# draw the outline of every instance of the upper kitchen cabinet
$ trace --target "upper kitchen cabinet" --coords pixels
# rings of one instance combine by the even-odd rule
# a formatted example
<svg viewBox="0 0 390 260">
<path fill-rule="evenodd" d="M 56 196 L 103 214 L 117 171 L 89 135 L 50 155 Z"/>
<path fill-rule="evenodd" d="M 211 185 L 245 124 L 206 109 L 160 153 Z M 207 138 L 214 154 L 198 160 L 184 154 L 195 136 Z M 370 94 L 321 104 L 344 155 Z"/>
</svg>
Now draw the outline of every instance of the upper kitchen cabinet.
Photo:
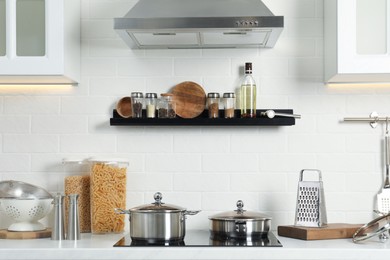
<svg viewBox="0 0 390 260">
<path fill-rule="evenodd" d="M 324 78 L 326 83 L 357 83 L 380 82 L 390 82 L 390 58 L 389 54 L 390 40 L 389 36 L 390 34 L 390 2 L 387 0 L 325 0 L 324 4 Z"/>
<path fill-rule="evenodd" d="M 80 0 L 0 0 L 0 84 L 77 84 L 80 78 Z"/>
</svg>

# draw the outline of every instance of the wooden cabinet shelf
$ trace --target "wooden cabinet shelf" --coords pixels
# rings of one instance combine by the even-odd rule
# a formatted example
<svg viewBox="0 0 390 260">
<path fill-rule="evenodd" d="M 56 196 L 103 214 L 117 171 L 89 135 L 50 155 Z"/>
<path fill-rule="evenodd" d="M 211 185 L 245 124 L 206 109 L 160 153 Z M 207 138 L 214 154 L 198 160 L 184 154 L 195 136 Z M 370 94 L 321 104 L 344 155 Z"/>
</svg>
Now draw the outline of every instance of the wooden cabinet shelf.
<svg viewBox="0 0 390 260">
<path fill-rule="evenodd" d="M 178 117 L 169 119 L 153 118 L 145 118 L 146 111 L 143 111 L 143 118 L 124 118 L 119 115 L 115 109 L 113 112 L 113 118 L 110 119 L 110 125 L 115 126 L 288 126 L 295 125 L 295 118 L 289 117 L 281 117 L 277 116 L 271 119 L 260 114 L 268 109 L 256 110 L 257 118 L 240 118 L 240 110 L 235 110 L 236 117 L 227 119 L 223 117 L 224 110 L 219 110 L 220 118 L 208 118 L 208 112 L 206 109 L 199 117 L 188 119 Z M 293 114 L 293 109 L 275 109 L 274 112 Z"/>
</svg>

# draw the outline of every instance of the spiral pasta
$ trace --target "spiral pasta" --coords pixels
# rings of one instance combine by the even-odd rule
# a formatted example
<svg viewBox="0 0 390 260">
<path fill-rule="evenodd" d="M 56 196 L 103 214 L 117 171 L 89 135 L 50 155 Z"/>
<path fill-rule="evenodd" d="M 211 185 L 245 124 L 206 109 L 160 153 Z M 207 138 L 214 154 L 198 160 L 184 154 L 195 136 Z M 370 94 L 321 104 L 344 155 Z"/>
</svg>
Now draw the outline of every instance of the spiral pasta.
<svg viewBox="0 0 390 260">
<path fill-rule="evenodd" d="M 115 207 L 124 209 L 126 206 L 126 168 L 120 168 L 115 165 L 100 163 L 96 163 L 92 166 L 90 187 L 91 191 L 91 228 L 93 233 L 121 232 L 124 230 L 125 222 L 125 216 L 114 212 Z"/>
</svg>

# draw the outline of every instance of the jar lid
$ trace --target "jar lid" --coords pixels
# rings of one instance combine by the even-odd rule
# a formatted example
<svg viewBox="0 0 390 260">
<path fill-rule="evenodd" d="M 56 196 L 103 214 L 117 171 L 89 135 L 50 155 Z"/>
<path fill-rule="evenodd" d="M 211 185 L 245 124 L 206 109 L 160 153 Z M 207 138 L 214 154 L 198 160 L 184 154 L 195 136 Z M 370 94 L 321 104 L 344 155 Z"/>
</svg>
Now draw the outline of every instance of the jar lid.
<svg viewBox="0 0 390 260">
<path fill-rule="evenodd" d="M 143 98 L 143 93 L 141 92 L 132 92 L 131 95 L 131 97 L 136 98 Z"/>
<path fill-rule="evenodd" d="M 129 164 L 129 160 L 125 158 L 113 158 L 97 157 L 93 157 L 88 160 L 88 161 L 92 163 L 104 163 L 108 164 L 123 163 L 127 165 Z"/>
<path fill-rule="evenodd" d="M 209 217 L 210 220 L 222 220 L 226 221 L 233 220 L 269 220 L 273 219 L 269 216 L 258 212 L 248 211 L 244 210 L 243 208 L 244 204 L 242 200 L 238 200 L 237 203 L 237 210 L 224 212 L 220 213 L 217 214 Z"/>
<path fill-rule="evenodd" d="M 162 193 L 158 192 L 154 194 L 154 196 L 155 202 L 148 204 L 143 205 L 130 209 L 130 212 L 140 212 L 147 213 L 166 212 L 178 212 L 185 211 L 186 209 L 182 207 L 170 204 L 165 204 L 162 200 Z"/>
<path fill-rule="evenodd" d="M 157 98 L 157 93 L 146 93 L 145 96 L 145 98 Z"/>
<path fill-rule="evenodd" d="M 219 93 L 213 92 L 209 93 L 208 93 L 207 97 L 210 98 L 219 98 L 220 97 Z"/>
<path fill-rule="evenodd" d="M 161 93 L 160 95 L 163 97 L 172 97 L 175 95 L 171 93 Z"/>
<path fill-rule="evenodd" d="M 63 158 L 62 163 L 65 164 L 83 164 L 87 163 L 85 158 L 75 157 L 65 157 L 67 158 Z"/>
<path fill-rule="evenodd" d="M 223 98 L 235 98 L 235 93 L 233 92 L 228 92 L 223 94 Z"/>
</svg>

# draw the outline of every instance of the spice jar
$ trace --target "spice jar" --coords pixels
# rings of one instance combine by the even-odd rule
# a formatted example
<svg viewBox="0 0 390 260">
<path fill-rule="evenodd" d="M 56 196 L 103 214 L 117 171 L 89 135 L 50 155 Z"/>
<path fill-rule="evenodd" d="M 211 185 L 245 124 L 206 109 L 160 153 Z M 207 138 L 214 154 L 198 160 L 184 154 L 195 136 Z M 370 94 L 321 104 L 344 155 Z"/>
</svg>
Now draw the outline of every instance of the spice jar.
<svg viewBox="0 0 390 260">
<path fill-rule="evenodd" d="M 145 98 L 146 113 L 146 117 L 149 118 L 155 118 L 156 111 L 157 95 L 156 93 L 146 93 Z"/>
<path fill-rule="evenodd" d="M 91 233 L 118 233 L 124 231 L 125 223 L 125 216 L 121 214 L 116 214 L 114 208 L 126 208 L 126 173 L 128 164 L 128 160 L 124 159 L 105 159 L 94 158 L 90 159 L 91 173 L 91 180 L 90 184 L 91 192 L 90 196 L 91 210 Z"/>
<path fill-rule="evenodd" d="M 158 103 L 158 118 L 175 118 L 176 116 L 176 105 L 173 99 L 173 94 L 167 93 L 163 93 L 162 92 L 161 97 Z"/>
<path fill-rule="evenodd" d="M 220 96 L 219 93 L 208 93 L 207 99 L 207 103 L 208 109 L 209 118 L 218 118 L 219 116 L 219 100 Z"/>
<path fill-rule="evenodd" d="M 234 118 L 235 116 L 235 93 L 231 92 L 223 93 L 224 114 L 224 117 L 227 118 Z"/>
<path fill-rule="evenodd" d="M 139 92 L 133 92 L 131 93 L 132 109 L 132 117 L 135 118 L 142 118 L 143 99 L 143 93 Z"/>
</svg>

